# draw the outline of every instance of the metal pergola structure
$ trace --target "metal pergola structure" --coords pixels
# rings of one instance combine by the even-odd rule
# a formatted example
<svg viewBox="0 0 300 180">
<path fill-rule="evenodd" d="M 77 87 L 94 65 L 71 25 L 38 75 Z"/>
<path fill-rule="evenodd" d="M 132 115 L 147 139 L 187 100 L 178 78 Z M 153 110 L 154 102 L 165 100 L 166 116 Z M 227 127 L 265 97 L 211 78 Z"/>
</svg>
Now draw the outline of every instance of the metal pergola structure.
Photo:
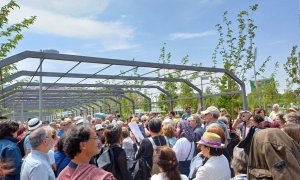
<svg viewBox="0 0 300 180">
<path fill-rule="evenodd" d="M 0 104 L 4 107 L 20 111 L 18 115 L 14 110 L 14 116 L 24 118 L 24 110 L 38 110 L 39 114 L 39 118 L 42 118 L 43 109 L 68 109 L 74 112 L 83 109 L 89 109 L 86 106 L 93 110 L 95 105 L 101 110 L 105 109 L 101 106 L 106 105 L 111 111 L 111 105 L 100 99 L 105 98 L 111 100 L 119 106 L 120 113 L 122 109 L 122 103 L 120 102 L 123 98 L 128 100 L 132 105 L 132 113 L 135 113 L 135 108 L 142 104 L 135 104 L 136 100 L 131 98 L 126 95 L 128 93 L 134 93 L 146 99 L 148 107 L 151 111 L 152 104 L 158 103 L 140 90 L 145 89 L 154 89 L 165 94 L 169 99 L 165 102 L 169 104 L 170 110 L 173 110 L 174 101 L 181 98 L 174 99 L 171 93 L 154 83 L 163 82 L 183 82 L 191 88 L 198 94 L 197 98 L 199 99 L 202 110 L 204 107 L 204 97 L 201 89 L 195 83 L 188 80 L 185 76 L 172 78 L 167 78 L 165 73 L 161 76 L 153 75 L 157 72 L 169 72 L 174 73 L 178 71 L 184 72 L 187 77 L 187 72 L 194 73 L 203 73 L 207 72 L 212 73 L 224 73 L 240 85 L 240 91 L 230 92 L 224 94 L 241 94 L 243 102 L 243 108 L 247 109 L 245 83 L 229 71 L 225 69 L 219 68 L 167 64 L 137 61 L 103 58 L 64 54 L 44 52 L 25 51 L 4 59 L 0 61 L 1 83 L 1 95 Z M 23 70 L 16 72 L 8 77 L 2 78 L 2 69 L 6 66 L 29 59 L 39 60 L 38 67 L 33 71 Z M 73 63 L 71 68 L 63 72 L 55 71 L 47 71 L 47 66 L 43 65 L 46 61 L 52 63 L 66 62 Z M 93 73 L 71 72 L 78 68 L 81 64 L 98 65 L 102 66 Z M 16 82 L 8 84 L 13 81 L 15 81 L 24 76 L 32 77 L 29 82 Z M 138 74 L 124 75 L 134 71 L 136 72 L 139 70 L 143 73 Z M 54 78 L 56 80 L 44 82 L 46 78 Z M 94 83 L 82 83 L 82 81 L 94 80 Z M 134 83 L 129 83 L 129 81 L 140 81 L 140 84 Z M 33 82 L 35 77 L 39 77 L 38 82 Z M 71 79 L 78 81 L 74 83 L 70 83 Z M 63 79 L 67 79 L 67 83 L 62 83 Z M 122 72 L 116 73 L 121 68 Z M 113 83 L 108 81 L 114 81 Z"/>
</svg>

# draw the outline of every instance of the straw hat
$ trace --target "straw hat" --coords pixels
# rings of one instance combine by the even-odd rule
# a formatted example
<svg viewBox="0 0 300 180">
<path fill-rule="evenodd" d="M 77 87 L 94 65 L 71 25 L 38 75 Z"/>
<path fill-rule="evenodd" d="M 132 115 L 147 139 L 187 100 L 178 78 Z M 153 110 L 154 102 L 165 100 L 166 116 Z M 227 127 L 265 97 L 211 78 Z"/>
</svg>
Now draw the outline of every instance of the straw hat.
<svg viewBox="0 0 300 180">
<path fill-rule="evenodd" d="M 221 141 L 221 137 L 218 135 L 214 133 L 209 132 L 205 132 L 201 138 L 201 140 L 196 143 L 211 147 L 216 148 L 223 148 L 224 146 Z"/>
</svg>

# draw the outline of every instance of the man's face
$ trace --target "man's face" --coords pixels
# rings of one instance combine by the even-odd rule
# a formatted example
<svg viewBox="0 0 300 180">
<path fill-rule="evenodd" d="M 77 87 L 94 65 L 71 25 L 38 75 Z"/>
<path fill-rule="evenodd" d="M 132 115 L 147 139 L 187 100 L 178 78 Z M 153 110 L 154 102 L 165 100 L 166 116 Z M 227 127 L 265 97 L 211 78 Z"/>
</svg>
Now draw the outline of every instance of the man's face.
<svg viewBox="0 0 300 180">
<path fill-rule="evenodd" d="M 279 107 L 278 106 L 274 106 L 273 108 L 275 112 L 278 112 L 279 111 Z"/>
<path fill-rule="evenodd" d="M 187 111 L 185 112 L 190 114 L 192 112 L 192 108 L 188 108 L 185 110 Z"/>
<path fill-rule="evenodd" d="M 194 117 L 191 117 L 187 119 L 190 124 L 191 124 L 192 128 L 195 128 L 197 124 L 196 125 L 196 121 L 192 118 Z"/>
<path fill-rule="evenodd" d="M 95 131 L 91 129 L 90 134 L 89 140 L 87 142 L 83 142 L 86 143 L 85 146 L 85 152 L 83 152 L 87 154 L 87 155 L 92 157 L 93 156 L 99 153 L 100 149 L 100 142 Z"/>
<path fill-rule="evenodd" d="M 209 112 L 209 113 L 204 114 L 204 118 L 207 123 L 208 123 L 214 120 L 213 115 L 213 114 Z"/>
<path fill-rule="evenodd" d="M 91 115 L 87 115 L 87 118 L 86 119 L 90 122 L 92 120 L 92 116 Z"/>
<path fill-rule="evenodd" d="M 47 130 L 47 140 L 46 138 L 47 146 L 47 147 L 48 152 L 51 148 L 52 149 L 54 143 L 53 142 L 52 131 L 51 130 Z"/>
</svg>

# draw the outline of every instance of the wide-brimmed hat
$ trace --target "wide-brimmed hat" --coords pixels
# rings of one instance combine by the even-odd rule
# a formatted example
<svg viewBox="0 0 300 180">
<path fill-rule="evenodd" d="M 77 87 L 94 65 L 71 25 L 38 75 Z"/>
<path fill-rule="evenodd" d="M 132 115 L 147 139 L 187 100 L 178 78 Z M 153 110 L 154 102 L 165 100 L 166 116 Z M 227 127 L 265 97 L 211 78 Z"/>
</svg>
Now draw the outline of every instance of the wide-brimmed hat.
<svg viewBox="0 0 300 180">
<path fill-rule="evenodd" d="M 288 109 L 289 114 L 291 112 L 297 112 L 296 108 L 292 107 Z"/>
<path fill-rule="evenodd" d="M 42 125 L 42 121 L 41 121 L 37 118 L 33 118 L 29 120 L 28 123 L 28 130 L 31 131 L 35 130 L 36 129 Z"/>
<path fill-rule="evenodd" d="M 216 148 L 223 148 L 224 146 L 221 141 L 221 137 L 218 135 L 214 133 L 209 132 L 205 132 L 201 138 L 197 143 L 200 144 L 211 147 Z"/>
</svg>

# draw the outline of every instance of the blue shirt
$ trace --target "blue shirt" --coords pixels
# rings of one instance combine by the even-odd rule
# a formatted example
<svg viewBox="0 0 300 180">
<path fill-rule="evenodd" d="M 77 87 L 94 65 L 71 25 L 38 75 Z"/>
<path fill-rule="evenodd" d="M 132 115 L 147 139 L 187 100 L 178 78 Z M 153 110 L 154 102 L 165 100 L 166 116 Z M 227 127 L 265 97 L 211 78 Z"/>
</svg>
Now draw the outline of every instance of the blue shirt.
<svg viewBox="0 0 300 180">
<path fill-rule="evenodd" d="M 57 174 L 58 176 L 60 172 L 70 163 L 71 159 L 62 152 L 58 151 L 56 151 L 54 155 L 55 159 L 56 169 L 57 167 Z"/>
<path fill-rule="evenodd" d="M 31 149 L 32 149 L 29 139 L 29 135 L 27 135 L 24 140 L 23 144 L 25 153 L 26 154 L 30 153 Z"/>
<path fill-rule="evenodd" d="M 40 151 L 34 150 L 32 150 L 30 154 L 26 157 L 23 163 L 21 171 L 21 180 L 55 180 L 55 176 L 50 164 L 50 161 L 47 153 L 44 153 Z"/>
<path fill-rule="evenodd" d="M 16 143 L 18 140 L 14 138 L 9 136 L 6 136 L 1 139 L 0 140 L 0 159 L 4 161 L 5 162 L 10 162 L 13 164 L 7 168 L 9 169 L 14 168 L 16 169 L 10 174 L 5 176 L 5 179 L 12 180 L 19 180 L 20 178 L 20 174 L 22 163 L 22 156 L 20 151 Z M 0 178 L 1 180 L 1 176 Z"/>
<path fill-rule="evenodd" d="M 58 130 L 57 134 L 60 138 L 62 136 L 64 132 L 62 132 L 64 131 L 60 129 L 61 130 Z"/>
<path fill-rule="evenodd" d="M 187 120 L 191 115 L 192 114 L 184 113 L 182 116 L 183 121 L 184 120 Z"/>
</svg>

